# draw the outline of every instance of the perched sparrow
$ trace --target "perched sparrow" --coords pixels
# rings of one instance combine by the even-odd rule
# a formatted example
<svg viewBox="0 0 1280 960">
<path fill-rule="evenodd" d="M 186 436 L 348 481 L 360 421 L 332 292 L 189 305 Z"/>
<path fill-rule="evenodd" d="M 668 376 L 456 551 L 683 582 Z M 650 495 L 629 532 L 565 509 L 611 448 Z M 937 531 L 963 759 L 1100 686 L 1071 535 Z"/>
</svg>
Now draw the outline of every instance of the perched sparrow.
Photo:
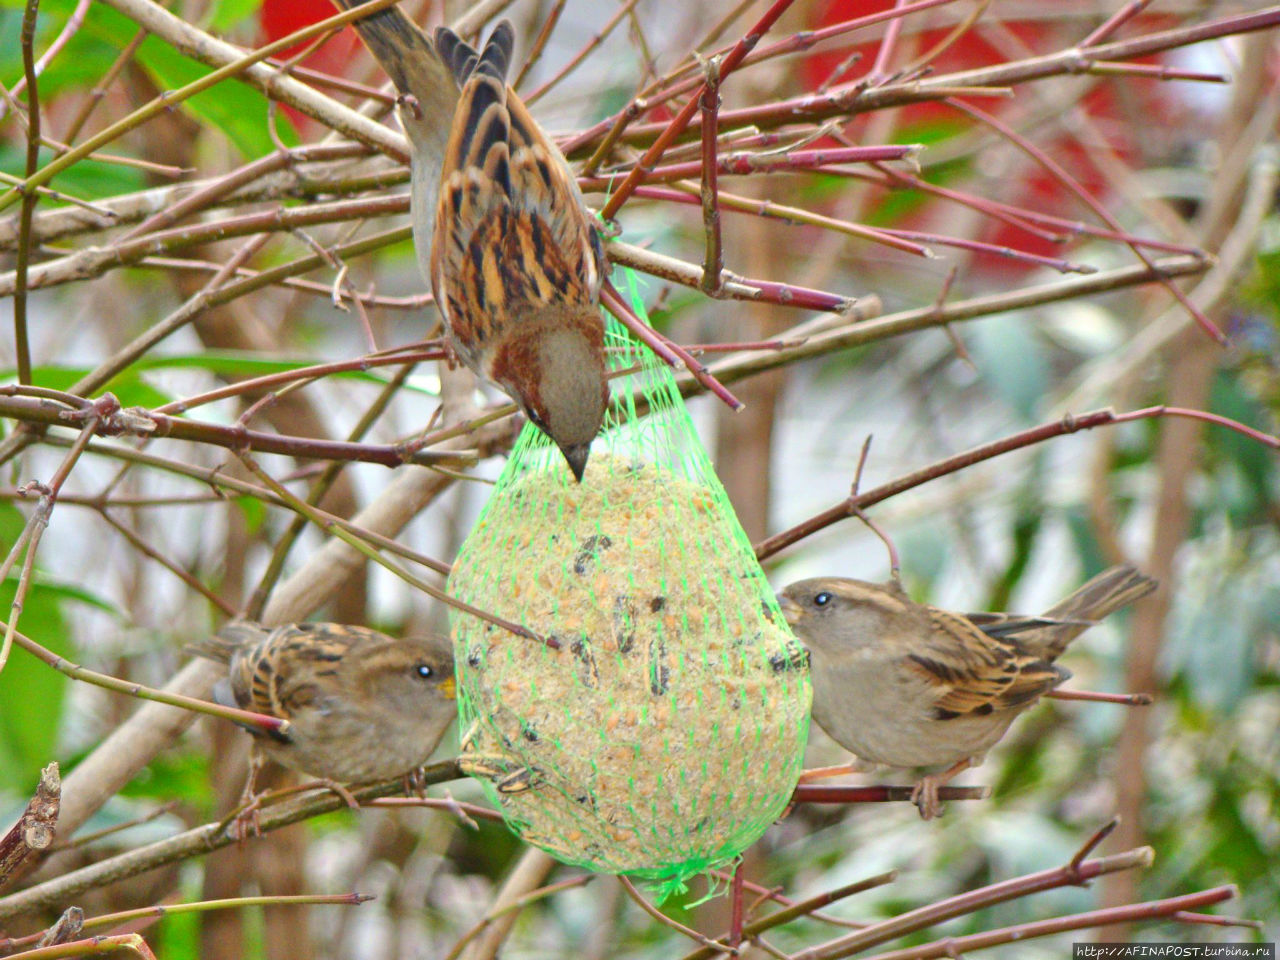
<svg viewBox="0 0 1280 960">
<path fill-rule="evenodd" d="M 505 79 L 514 39 L 510 22 L 500 21 L 479 53 L 446 27 L 436 30 L 434 43 L 395 6 L 355 22 L 356 29 L 401 93 L 399 116 L 411 143 L 411 205 L 416 251 L 450 333 L 454 351 L 466 365 L 513 396 L 532 422 L 558 445 L 579 482 L 609 401 L 598 299 L 607 266 L 599 235 L 564 156 L 545 136 Z M 335 0 L 349 9 L 364 0 Z"/>
<path fill-rule="evenodd" d="M 396 639 L 366 628 L 329 623 L 291 624 L 271 629 L 251 622 L 234 622 L 226 625 L 217 636 L 192 647 L 197 654 L 228 664 L 228 675 L 214 686 L 215 701 L 291 721 L 287 736 L 254 732 L 254 760 L 245 794 L 250 794 L 262 752 L 288 768 L 334 782 L 360 783 L 391 778 L 413 771 L 427 761 L 456 714 L 454 667 L 450 644 L 439 637 Z"/>
<path fill-rule="evenodd" d="M 878 584 L 843 578 L 817 578 L 790 584 L 779 598 L 787 622 L 810 650 L 813 685 L 813 717 L 831 737 L 866 763 L 908 768 L 948 765 L 946 770 L 920 779 L 912 798 L 926 820 L 938 814 L 937 788 L 969 766 L 976 766 L 1022 711 L 1071 675 L 1053 662 L 1073 639 L 1098 620 L 1154 590 L 1155 581 L 1124 565 L 1103 572 L 1038 618 L 1000 614 L 957 614 L 911 601 L 897 582 Z"/>
</svg>

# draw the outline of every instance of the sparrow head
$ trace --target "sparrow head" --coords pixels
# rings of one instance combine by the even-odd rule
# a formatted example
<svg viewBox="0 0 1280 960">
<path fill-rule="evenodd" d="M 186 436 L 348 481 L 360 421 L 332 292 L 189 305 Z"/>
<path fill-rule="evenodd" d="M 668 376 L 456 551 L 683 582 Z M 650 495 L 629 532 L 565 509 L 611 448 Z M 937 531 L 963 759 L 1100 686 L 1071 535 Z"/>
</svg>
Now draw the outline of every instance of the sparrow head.
<svg viewBox="0 0 1280 960">
<path fill-rule="evenodd" d="M 576 479 L 581 482 L 593 441 L 601 429 L 609 400 L 609 390 L 605 373 L 601 328 L 596 314 L 593 326 L 563 322 L 534 333 L 528 364 L 510 365 L 507 381 L 499 384 L 519 399 L 528 418 L 555 442 L 565 457 Z"/>
<path fill-rule="evenodd" d="M 912 603 L 897 582 L 878 584 L 847 578 L 813 578 L 788 585 L 779 595 L 779 603 L 784 616 L 795 634 L 818 654 L 874 644 L 887 633 L 893 621 L 910 614 Z"/>
<path fill-rule="evenodd" d="M 345 693 L 356 706 L 362 706 L 373 715 L 399 716 L 411 724 L 418 724 L 424 714 L 455 710 L 456 686 L 452 649 L 448 640 L 438 637 L 406 637 L 370 647 L 352 658 L 354 670 L 350 687 Z"/>
</svg>

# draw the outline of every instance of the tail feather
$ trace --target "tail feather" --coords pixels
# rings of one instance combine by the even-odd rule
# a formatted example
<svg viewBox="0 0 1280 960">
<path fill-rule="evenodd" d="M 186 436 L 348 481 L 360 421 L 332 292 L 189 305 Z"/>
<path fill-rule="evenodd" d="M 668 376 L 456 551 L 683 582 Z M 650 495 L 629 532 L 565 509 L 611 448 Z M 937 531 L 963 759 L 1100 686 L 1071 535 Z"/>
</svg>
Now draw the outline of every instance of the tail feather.
<svg viewBox="0 0 1280 960">
<path fill-rule="evenodd" d="M 269 635 L 270 630 L 262 625 L 249 621 L 233 621 L 224 625 L 217 634 L 191 643 L 185 647 L 188 652 L 220 663 L 229 664 L 235 653 L 247 646 L 263 639 Z"/>
<path fill-rule="evenodd" d="M 397 7 L 387 7 L 352 23 L 360 36 L 401 93 L 412 95 L 421 101 L 428 102 L 434 97 L 431 86 L 446 78 L 439 58 L 426 34 Z M 344 9 L 356 9 L 368 0 L 334 0 Z"/>
<path fill-rule="evenodd" d="M 496 199 L 505 204 L 512 193 L 510 161 L 510 143 L 511 124 L 508 106 L 509 100 L 505 77 L 514 35 L 509 21 L 502 21 L 493 31 L 477 59 L 473 50 L 444 27 L 436 31 L 436 45 L 461 86 L 457 117 L 446 149 L 444 167 L 448 171 L 483 170 L 499 189 Z"/>
<path fill-rule="evenodd" d="M 439 55 L 457 83 L 460 88 L 479 59 L 479 53 L 450 29 L 446 27 L 440 27 L 435 31 L 434 42 Z"/>
<path fill-rule="evenodd" d="M 1095 622 L 1149 594 L 1156 589 L 1158 582 L 1127 565 L 1118 565 L 1104 571 L 1088 581 L 1077 590 L 1044 613 L 1045 617 L 1068 622 L 1058 626 L 1046 627 L 1018 637 L 1025 643 L 1039 644 L 1049 659 L 1058 657 L 1071 642 Z"/>
<path fill-rule="evenodd" d="M 514 29 L 510 21 L 504 19 L 496 25 L 486 42 L 485 47 L 476 70 L 505 83 L 514 43 Z"/>
<path fill-rule="evenodd" d="M 425 278 L 430 278 L 430 255 L 442 164 L 459 99 L 459 89 L 451 71 L 424 32 L 394 5 L 353 23 L 365 44 L 402 94 L 411 96 L 416 102 L 412 108 L 398 110 L 399 117 L 412 146 L 411 183 L 415 251 Z M 334 0 L 341 8 L 352 9 L 361 6 L 366 0 Z"/>
</svg>

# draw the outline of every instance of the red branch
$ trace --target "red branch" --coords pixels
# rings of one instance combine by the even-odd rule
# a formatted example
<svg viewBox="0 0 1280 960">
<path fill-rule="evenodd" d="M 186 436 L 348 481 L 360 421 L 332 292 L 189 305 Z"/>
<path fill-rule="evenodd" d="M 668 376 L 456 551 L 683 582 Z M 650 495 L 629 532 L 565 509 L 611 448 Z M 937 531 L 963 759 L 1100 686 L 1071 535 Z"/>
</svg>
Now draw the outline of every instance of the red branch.
<svg viewBox="0 0 1280 960">
<path fill-rule="evenodd" d="M 1280 449 L 1280 439 L 1219 415 L 1176 407 L 1156 406 L 1119 414 L 1108 408 L 1077 416 L 1067 415 L 1060 420 L 1047 423 L 956 455 L 868 491 L 854 495 L 793 527 L 757 543 L 755 547 L 757 557 L 762 560 L 836 522 L 857 515 L 858 511 L 930 481 L 1008 452 L 1028 447 L 1052 438 L 1098 427 L 1142 419 L 1172 416 L 1202 420 L 1229 428 L 1273 449 Z"/>
<path fill-rule="evenodd" d="M 708 89 L 705 80 L 696 95 L 690 98 L 682 109 L 637 163 L 626 179 L 601 209 L 601 217 L 607 221 L 612 219 L 670 145 L 687 127 L 700 108 L 702 97 Z M 792 4 L 795 0 L 776 0 L 761 18 L 724 58 L 720 65 L 719 76 L 721 81 L 736 69 L 763 36 Z"/>
</svg>

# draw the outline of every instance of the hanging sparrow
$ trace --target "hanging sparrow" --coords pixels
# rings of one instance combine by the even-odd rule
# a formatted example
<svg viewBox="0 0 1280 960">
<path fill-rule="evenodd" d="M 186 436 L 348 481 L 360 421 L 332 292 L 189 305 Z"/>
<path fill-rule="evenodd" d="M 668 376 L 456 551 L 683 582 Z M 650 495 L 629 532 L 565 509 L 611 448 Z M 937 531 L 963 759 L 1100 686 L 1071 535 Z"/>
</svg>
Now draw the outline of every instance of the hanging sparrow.
<svg viewBox="0 0 1280 960">
<path fill-rule="evenodd" d="M 479 52 L 446 28 L 437 29 L 433 42 L 395 6 L 354 22 L 355 28 L 401 93 L 398 113 L 411 145 L 411 209 L 417 258 L 431 284 L 457 356 L 476 373 L 502 388 L 561 450 L 576 478 L 581 482 L 591 443 L 601 428 L 609 399 L 598 298 L 607 267 L 599 235 L 564 156 L 546 137 L 505 79 L 515 36 L 510 22 L 502 20 Z M 360 0 L 335 0 L 346 9 L 360 6 Z"/>
<path fill-rule="evenodd" d="M 811 653 L 814 719 L 830 736 L 864 763 L 904 768 L 947 766 L 944 771 L 922 777 L 911 796 L 925 820 L 939 814 L 938 788 L 969 766 L 976 766 L 1007 731 L 1014 718 L 1071 675 L 1054 662 L 1072 640 L 1098 620 L 1155 590 L 1156 582 L 1125 565 L 1104 571 L 1038 618 L 989 613 L 964 615 L 912 602 L 896 581 L 880 584 L 841 578 L 812 578 L 786 586 L 779 598 L 785 618 Z"/>
<path fill-rule="evenodd" d="M 365 783 L 410 774 L 427 761 L 456 715 L 454 667 L 450 643 L 438 637 L 393 638 L 368 628 L 330 623 L 290 624 L 273 628 L 239 620 L 225 625 L 217 636 L 191 646 L 192 652 L 228 665 L 228 675 L 216 683 L 212 694 L 216 702 L 290 721 L 286 736 L 251 729 L 254 739 L 245 799 L 252 799 L 257 772 L 267 757 L 293 770 L 334 783 Z"/>
</svg>

